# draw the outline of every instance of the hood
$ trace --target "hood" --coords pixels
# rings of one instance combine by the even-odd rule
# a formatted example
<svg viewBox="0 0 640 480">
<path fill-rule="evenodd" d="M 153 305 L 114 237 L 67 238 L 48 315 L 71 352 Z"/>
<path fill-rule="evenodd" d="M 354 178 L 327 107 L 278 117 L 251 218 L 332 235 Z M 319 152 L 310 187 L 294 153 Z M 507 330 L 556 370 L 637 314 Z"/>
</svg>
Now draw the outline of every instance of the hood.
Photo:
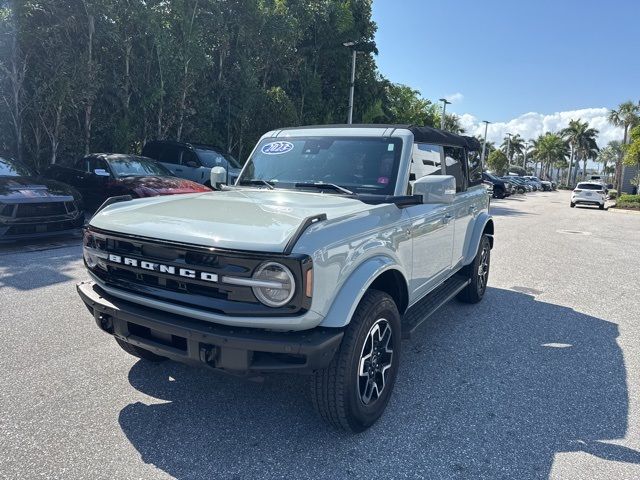
<svg viewBox="0 0 640 480">
<path fill-rule="evenodd" d="M 105 230 L 172 241 L 226 249 L 271 252 L 283 252 L 288 241 L 306 217 L 324 213 L 331 219 L 368 210 L 372 207 L 358 200 L 327 194 L 299 192 L 280 190 L 243 189 L 170 197 L 158 197 L 114 204 L 99 212 L 89 223 L 93 226 Z"/>
<path fill-rule="evenodd" d="M 211 191 L 207 187 L 192 181 L 176 177 L 168 176 L 130 176 L 128 177 L 117 178 L 117 182 L 122 185 L 131 190 L 139 190 L 140 196 L 169 195 L 174 194 L 204 192 Z"/>
<path fill-rule="evenodd" d="M 26 202 L 49 201 L 55 200 L 66 201 L 76 198 L 77 194 L 71 187 L 62 183 L 55 181 L 41 178 L 18 176 L 0 177 L 0 202 Z"/>
</svg>

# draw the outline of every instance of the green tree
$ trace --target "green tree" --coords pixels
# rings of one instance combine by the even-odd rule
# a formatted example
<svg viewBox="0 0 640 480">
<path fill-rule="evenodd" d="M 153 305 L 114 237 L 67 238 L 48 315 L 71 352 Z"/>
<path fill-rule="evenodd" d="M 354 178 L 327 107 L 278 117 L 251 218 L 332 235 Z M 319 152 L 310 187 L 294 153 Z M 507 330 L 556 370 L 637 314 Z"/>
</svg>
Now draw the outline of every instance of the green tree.
<svg viewBox="0 0 640 480">
<path fill-rule="evenodd" d="M 384 121 L 389 123 L 398 124 L 431 125 L 435 123 L 437 107 L 428 100 L 421 97 L 420 92 L 405 85 L 397 84 L 389 84 L 386 88 L 385 109 L 386 113 Z"/>
<path fill-rule="evenodd" d="M 627 101 L 620 104 L 617 109 L 610 110 L 608 117 L 609 123 L 614 126 L 623 128 L 623 145 L 627 145 L 629 129 L 634 127 L 640 123 L 640 106 L 631 101 Z M 616 171 L 614 176 L 616 188 L 620 191 L 622 176 L 622 165 L 623 155 L 621 151 L 616 164 Z"/>
<path fill-rule="evenodd" d="M 571 147 L 571 155 L 569 165 L 569 170 L 567 180 L 567 185 L 572 185 L 578 179 L 572 178 L 573 162 L 574 158 L 577 166 L 581 158 L 583 162 L 583 175 L 586 175 L 586 166 L 588 159 L 595 157 L 599 149 L 596 140 L 598 133 L 598 129 L 590 128 L 588 122 L 583 122 L 571 119 L 567 127 L 561 130 L 560 134 Z M 578 169 L 576 167 L 576 176 Z"/>
<path fill-rule="evenodd" d="M 495 172 L 498 175 L 503 175 L 507 173 L 508 165 L 508 160 L 505 153 L 500 150 L 494 150 L 489 155 L 487 159 L 487 165 L 491 171 Z"/>
<path fill-rule="evenodd" d="M 535 139 L 532 143 L 531 155 L 541 164 L 540 175 L 543 178 L 550 178 L 553 167 L 559 168 L 565 164 L 568 153 L 568 147 L 560 135 L 548 132 Z"/>
<path fill-rule="evenodd" d="M 509 163 L 512 163 L 513 156 L 518 156 L 523 154 L 524 150 L 524 139 L 518 134 L 514 134 L 516 135 L 512 135 L 510 139 L 506 135 L 500 147 L 504 153 L 508 155 Z"/>
<path fill-rule="evenodd" d="M 631 143 L 624 148 L 624 159 L 623 161 L 625 165 L 636 167 L 636 175 L 632 180 L 632 184 L 640 190 L 640 126 L 636 126 L 631 130 L 630 135 Z"/>
</svg>

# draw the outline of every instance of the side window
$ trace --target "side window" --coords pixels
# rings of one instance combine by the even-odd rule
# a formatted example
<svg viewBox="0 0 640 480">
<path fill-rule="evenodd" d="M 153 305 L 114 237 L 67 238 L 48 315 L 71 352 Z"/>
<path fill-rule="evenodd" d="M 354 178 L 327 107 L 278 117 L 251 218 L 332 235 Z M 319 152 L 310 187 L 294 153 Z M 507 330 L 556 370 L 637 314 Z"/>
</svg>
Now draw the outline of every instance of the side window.
<svg viewBox="0 0 640 480">
<path fill-rule="evenodd" d="M 442 147 L 438 145 L 427 144 L 423 143 L 415 143 L 413 147 L 413 151 L 410 169 L 410 175 L 409 180 L 414 181 L 422 177 L 429 175 L 438 175 L 442 173 L 441 161 L 442 155 Z"/>
<path fill-rule="evenodd" d="M 201 165 L 195 153 L 189 150 L 182 150 L 181 155 L 181 165 L 188 166 L 193 168 L 198 167 Z"/>
<path fill-rule="evenodd" d="M 481 157 L 479 151 L 469 151 L 467 156 L 468 160 L 468 185 L 473 186 L 482 183 L 482 172 Z"/>
<path fill-rule="evenodd" d="M 94 173 L 96 169 L 98 169 L 106 171 L 106 172 L 110 173 L 110 170 L 106 161 L 102 159 L 93 157 L 89 161 L 89 169 L 90 173 Z"/>
<path fill-rule="evenodd" d="M 144 156 L 157 160 L 158 160 L 161 148 L 161 146 L 155 143 L 149 143 L 143 148 L 143 152 L 142 152 Z"/>
<path fill-rule="evenodd" d="M 462 192 L 466 190 L 467 186 L 467 178 L 466 165 L 465 152 L 464 148 L 458 147 L 444 147 L 445 159 L 445 174 L 454 176 L 456 181 L 456 192 Z"/>
<path fill-rule="evenodd" d="M 161 150 L 158 156 L 158 159 L 160 162 L 172 164 L 180 164 L 180 150 L 178 147 L 171 145 L 164 145 Z"/>
<path fill-rule="evenodd" d="M 78 170 L 85 172 L 89 172 L 89 158 L 85 157 L 81 158 L 81 159 L 77 160 L 74 166 L 75 169 Z"/>
</svg>

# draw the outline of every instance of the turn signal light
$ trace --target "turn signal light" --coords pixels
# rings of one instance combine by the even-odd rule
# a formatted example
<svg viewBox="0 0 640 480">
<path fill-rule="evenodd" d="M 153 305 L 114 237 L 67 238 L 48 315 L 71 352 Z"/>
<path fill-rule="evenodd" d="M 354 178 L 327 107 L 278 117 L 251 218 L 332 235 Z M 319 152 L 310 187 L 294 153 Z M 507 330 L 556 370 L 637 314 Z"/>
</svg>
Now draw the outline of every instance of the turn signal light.
<svg viewBox="0 0 640 480">
<path fill-rule="evenodd" d="M 310 298 L 312 297 L 313 287 L 313 269 L 311 268 L 306 272 L 305 287 L 305 293 L 306 297 Z"/>
</svg>

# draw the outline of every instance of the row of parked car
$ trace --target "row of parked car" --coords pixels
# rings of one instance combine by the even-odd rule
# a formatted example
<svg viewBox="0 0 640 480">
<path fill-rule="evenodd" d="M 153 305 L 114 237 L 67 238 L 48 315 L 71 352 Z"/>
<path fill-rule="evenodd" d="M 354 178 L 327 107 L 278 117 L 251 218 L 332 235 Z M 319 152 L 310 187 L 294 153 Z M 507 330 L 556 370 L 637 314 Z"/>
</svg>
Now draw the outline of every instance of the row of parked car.
<svg viewBox="0 0 640 480">
<path fill-rule="evenodd" d="M 20 239 L 62 234 L 76 229 L 84 224 L 85 210 L 94 211 L 109 197 L 130 195 L 134 198 L 210 191 L 210 172 L 213 167 L 223 167 L 226 172 L 226 183 L 233 183 L 239 174 L 241 167 L 237 160 L 214 146 L 168 141 L 154 141 L 146 144 L 141 155 L 106 153 L 89 154 L 67 165 L 52 165 L 38 175 L 23 163 L 13 159 L 0 157 L 0 242 L 13 241 Z"/>
<path fill-rule="evenodd" d="M 513 194 L 523 194 L 534 191 L 549 191 L 556 190 L 557 186 L 556 182 L 542 180 L 534 176 L 521 176 L 515 175 L 497 176 L 488 172 L 483 172 L 483 182 L 492 188 L 494 198 L 505 198 Z"/>
</svg>

